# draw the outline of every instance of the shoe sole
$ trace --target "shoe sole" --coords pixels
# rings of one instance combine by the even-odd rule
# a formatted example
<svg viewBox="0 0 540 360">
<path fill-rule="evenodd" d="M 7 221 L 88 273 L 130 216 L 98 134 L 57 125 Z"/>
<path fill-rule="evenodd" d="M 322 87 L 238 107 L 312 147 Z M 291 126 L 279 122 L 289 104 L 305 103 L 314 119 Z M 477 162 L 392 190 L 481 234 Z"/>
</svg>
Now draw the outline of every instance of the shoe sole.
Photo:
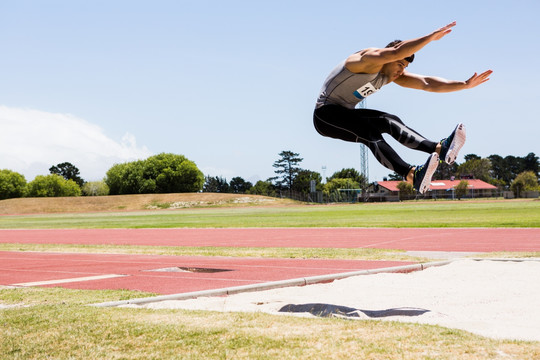
<svg viewBox="0 0 540 360">
<path fill-rule="evenodd" d="M 426 172 L 422 181 L 419 187 L 418 191 L 420 194 L 424 194 L 429 188 L 429 186 L 431 182 L 432 177 L 438 166 L 439 160 L 437 153 L 433 153 L 430 158 L 428 163 Z"/>
<path fill-rule="evenodd" d="M 450 145 L 445 158 L 445 162 L 450 165 L 454 163 L 457 158 L 459 152 L 465 143 L 466 139 L 466 133 L 464 124 L 461 123 L 456 126 L 454 137 Z"/>
</svg>

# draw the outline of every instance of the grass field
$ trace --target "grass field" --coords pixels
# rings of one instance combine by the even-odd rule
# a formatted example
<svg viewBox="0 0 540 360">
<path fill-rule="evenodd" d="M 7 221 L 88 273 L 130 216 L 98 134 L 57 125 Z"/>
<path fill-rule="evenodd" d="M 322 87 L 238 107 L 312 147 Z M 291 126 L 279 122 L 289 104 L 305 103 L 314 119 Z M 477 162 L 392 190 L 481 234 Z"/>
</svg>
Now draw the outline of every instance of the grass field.
<svg viewBox="0 0 540 360">
<path fill-rule="evenodd" d="M 302 318 L 254 313 L 226 313 L 176 310 L 139 310 L 120 308 L 96 308 L 85 305 L 93 302 L 132 298 L 135 294 L 119 291 L 84 291 L 36 288 L 32 289 L 5 289 L 0 292 L 3 304 L 15 304 L 19 306 L 0 310 L 2 326 L 0 330 L 2 359 L 416 359 L 537 359 L 540 355 L 540 344 L 533 342 L 505 341 L 488 339 L 462 331 L 435 326 L 373 321 L 355 321 L 339 319 Z"/>
<path fill-rule="evenodd" d="M 331 205 L 314 205 L 262 206 L 191 208 L 171 210 L 121 211 L 107 211 L 88 213 L 72 213 L 5 215 L 0 216 L 0 229 L 25 228 L 29 229 L 38 228 L 44 229 L 55 228 L 127 228 L 222 227 L 405 227 L 540 227 L 540 200 L 518 201 L 501 201 L 430 201 L 420 202 Z"/>
<path fill-rule="evenodd" d="M 94 303 L 149 296 L 153 294 L 127 291 L 84 291 L 55 288 L 0 288 L 0 359 L 352 359 L 540 359 L 540 343 L 489 339 L 462 331 L 435 326 L 375 321 L 354 321 L 338 319 L 303 318 L 245 313 L 226 313 L 174 310 L 140 310 L 116 308 L 98 308 L 87 306 Z M 206 204 L 203 208 L 143 211 L 135 205 L 129 211 L 107 208 L 88 213 L 73 213 L 42 210 L 40 215 L 19 211 L 0 216 L 0 228 L 112 228 L 163 227 L 294 227 L 305 226 L 458 227 L 468 226 L 487 227 L 540 227 L 540 200 L 528 201 L 452 201 L 317 206 L 289 204 L 247 206 Z M 382 258 L 395 259 L 402 256 L 399 252 L 335 249 L 311 249 L 313 255 L 306 255 L 302 249 L 251 249 L 230 249 L 232 256 L 261 256 L 284 257 L 308 256 L 330 258 Z M 159 247 L 93 246 L 63 245 L 4 244 L 0 250 L 19 251 L 71 251 L 137 253 L 147 251 L 157 254 L 185 254 L 186 249 Z M 222 256 L 224 249 L 190 248 L 191 255 Z M 532 254 L 513 254 L 525 257 Z M 513 256 L 507 253 L 497 256 Z"/>
</svg>

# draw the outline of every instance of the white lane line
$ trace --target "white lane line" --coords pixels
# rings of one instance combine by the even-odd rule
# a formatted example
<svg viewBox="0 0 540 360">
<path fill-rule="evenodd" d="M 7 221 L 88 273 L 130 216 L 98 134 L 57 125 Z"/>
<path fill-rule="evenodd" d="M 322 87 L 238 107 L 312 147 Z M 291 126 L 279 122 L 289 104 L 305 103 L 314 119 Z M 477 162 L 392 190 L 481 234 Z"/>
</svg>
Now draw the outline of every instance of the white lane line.
<svg viewBox="0 0 540 360">
<path fill-rule="evenodd" d="M 87 277 L 83 277 L 63 279 L 44 281 L 36 282 L 32 282 L 13 284 L 10 286 L 18 286 L 25 287 L 40 286 L 47 285 L 62 284 L 76 282 L 99 280 L 114 278 L 129 276 L 127 275 L 107 274 L 108 275 L 91 276 Z"/>
</svg>

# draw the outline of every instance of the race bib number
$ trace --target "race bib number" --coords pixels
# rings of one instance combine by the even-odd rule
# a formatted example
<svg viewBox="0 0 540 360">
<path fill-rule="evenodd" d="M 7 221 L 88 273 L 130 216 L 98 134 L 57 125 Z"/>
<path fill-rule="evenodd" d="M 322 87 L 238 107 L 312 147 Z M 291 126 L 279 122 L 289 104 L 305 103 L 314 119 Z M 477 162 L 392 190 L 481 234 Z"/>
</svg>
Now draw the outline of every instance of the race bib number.
<svg viewBox="0 0 540 360">
<path fill-rule="evenodd" d="M 368 83 L 359 88 L 355 91 L 354 92 L 355 97 L 360 98 L 358 99 L 363 99 L 379 90 L 370 83 Z"/>
</svg>

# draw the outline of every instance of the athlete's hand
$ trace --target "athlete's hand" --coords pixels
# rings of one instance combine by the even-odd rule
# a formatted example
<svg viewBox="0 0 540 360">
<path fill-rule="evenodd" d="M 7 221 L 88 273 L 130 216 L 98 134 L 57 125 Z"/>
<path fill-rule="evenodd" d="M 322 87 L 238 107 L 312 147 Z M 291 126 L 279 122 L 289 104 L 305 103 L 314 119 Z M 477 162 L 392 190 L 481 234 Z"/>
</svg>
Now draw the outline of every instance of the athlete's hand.
<svg viewBox="0 0 540 360">
<path fill-rule="evenodd" d="M 492 70 L 488 70 L 479 75 L 476 73 L 464 83 L 466 83 L 466 88 L 470 89 L 475 87 L 489 80 L 489 76 L 491 75 L 493 71 Z"/>
<path fill-rule="evenodd" d="M 432 41 L 435 41 L 440 39 L 448 34 L 452 31 L 452 27 L 453 27 L 456 25 L 456 21 L 453 22 L 435 31 L 431 34 L 431 37 Z"/>
</svg>

